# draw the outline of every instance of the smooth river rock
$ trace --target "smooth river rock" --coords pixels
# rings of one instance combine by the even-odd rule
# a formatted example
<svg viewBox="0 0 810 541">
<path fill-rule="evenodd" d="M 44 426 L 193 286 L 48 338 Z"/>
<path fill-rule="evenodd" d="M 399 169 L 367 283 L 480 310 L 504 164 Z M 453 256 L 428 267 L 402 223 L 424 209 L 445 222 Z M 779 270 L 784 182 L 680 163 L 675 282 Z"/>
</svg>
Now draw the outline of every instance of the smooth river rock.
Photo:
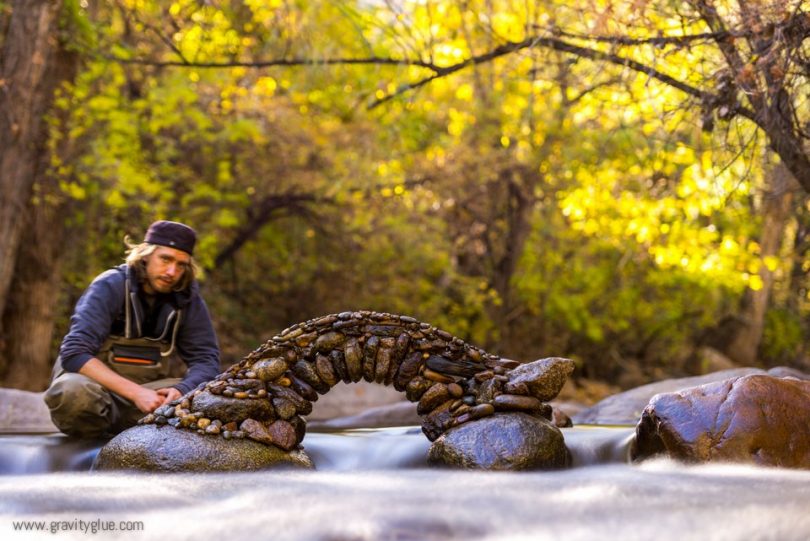
<svg viewBox="0 0 810 541">
<path fill-rule="evenodd" d="M 691 462 L 728 461 L 797 468 L 810 468 L 810 381 L 761 375 L 750 375 L 655 396 L 645 410 L 636 430 L 636 440 L 632 452 L 633 458 L 640 459 L 661 454 Z"/>
<path fill-rule="evenodd" d="M 561 469 L 570 466 L 570 454 L 565 445 L 561 431 L 545 419 L 522 413 L 497 413 L 491 416 L 469 422 L 450 429 L 438 438 L 430 448 L 428 458 L 429 465 L 446 466 L 468 469 L 501 470 Z"/>
<path fill-rule="evenodd" d="M 140 425 L 122 432 L 101 449 L 93 465 L 95 470 L 135 470 L 157 472 L 198 472 L 251 471 L 275 468 L 298 468 L 313 469 L 314 465 L 308 455 L 302 450 L 285 452 L 272 445 L 267 445 L 247 439 L 234 439 L 226 440 L 217 436 L 203 435 L 187 430 L 179 430 L 170 426 Z"/>
<path fill-rule="evenodd" d="M 748 367 L 724 370 L 699 376 L 667 379 L 640 386 L 618 394 L 607 397 L 593 406 L 577 413 L 571 418 L 575 424 L 618 425 L 637 425 L 644 409 L 654 396 L 661 393 L 673 392 L 709 383 L 752 374 L 768 374 L 780 377 L 787 375 L 796 377 L 803 373 L 784 367 L 778 367 L 765 371 L 761 369 Z"/>
</svg>

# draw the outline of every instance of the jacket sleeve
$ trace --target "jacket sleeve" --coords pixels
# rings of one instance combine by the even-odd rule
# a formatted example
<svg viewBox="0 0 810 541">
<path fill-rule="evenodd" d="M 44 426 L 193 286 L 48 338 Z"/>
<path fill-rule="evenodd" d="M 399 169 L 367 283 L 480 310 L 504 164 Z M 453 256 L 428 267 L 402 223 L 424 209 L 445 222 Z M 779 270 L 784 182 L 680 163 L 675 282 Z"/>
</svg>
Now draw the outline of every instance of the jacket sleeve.
<svg viewBox="0 0 810 541">
<path fill-rule="evenodd" d="M 188 369 L 182 381 L 174 386 L 184 394 L 192 390 L 200 384 L 216 377 L 220 371 L 220 353 L 217 339 L 206 304 L 202 298 L 197 293 L 185 310 L 178 334 L 176 345 L 180 356 L 187 365 Z"/>
<path fill-rule="evenodd" d="M 60 354 L 63 368 L 69 372 L 78 372 L 87 361 L 98 354 L 100 349 L 110 332 L 114 319 L 123 306 L 124 298 L 124 276 L 118 271 L 114 269 L 102 274 L 94 280 L 80 298 L 72 316 L 69 330 L 60 347 Z"/>
</svg>

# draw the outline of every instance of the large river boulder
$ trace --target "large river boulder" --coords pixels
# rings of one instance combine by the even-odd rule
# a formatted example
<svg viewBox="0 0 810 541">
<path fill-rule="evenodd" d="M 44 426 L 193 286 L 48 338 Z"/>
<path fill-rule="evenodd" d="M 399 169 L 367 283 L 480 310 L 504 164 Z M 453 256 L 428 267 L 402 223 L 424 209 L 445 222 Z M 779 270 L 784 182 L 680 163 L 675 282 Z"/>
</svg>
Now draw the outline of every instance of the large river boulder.
<svg viewBox="0 0 810 541">
<path fill-rule="evenodd" d="M 631 455 L 637 459 L 664 454 L 676 459 L 694 462 L 717 461 L 747 462 L 760 465 L 802 468 L 810 468 L 810 382 L 791 378 L 779 378 L 766 375 L 749 375 L 655 396 L 645 409 L 636 431 L 636 441 Z"/>
<path fill-rule="evenodd" d="M 137 470 L 155 472 L 199 472 L 250 471 L 277 468 L 300 468 L 313 469 L 314 465 L 308 455 L 301 449 L 286 452 L 273 445 L 268 445 L 248 439 L 235 439 L 227 440 L 186 430 L 178 430 L 170 426 L 139 425 L 121 433 L 103 447 L 96 458 L 93 468 L 99 470 Z"/>
<path fill-rule="evenodd" d="M 0 431 L 7 433 L 39 433 L 58 432 L 50 417 L 50 413 L 43 399 L 43 393 L 26 391 L 15 389 L 0 388 Z"/>
<path fill-rule="evenodd" d="M 739 368 L 724 370 L 700 376 L 668 379 L 651 383 L 608 397 L 589 408 L 575 414 L 572 418 L 574 424 L 619 425 L 637 425 L 644 409 L 653 397 L 658 394 L 673 392 L 710 383 L 753 374 L 768 374 L 780 377 L 788 376 L 804 379 L 807 375 L 795 370 L 784 367 L 776 367 L 767 371 L 756 368 Z"/>
<path fill-rule="evenodd" d="M 429 450 L 428 462 L 432 465 L 455 467 L 469 469 L 503 470 L 559 469 L 570 466 L 570 454 L 565 445 L 561 431 L 549 421 L 543 418 L 522 413 L 497 413 L 491 416 L 458 426 L 447 431 L 436 440 Z"/>
</svg>

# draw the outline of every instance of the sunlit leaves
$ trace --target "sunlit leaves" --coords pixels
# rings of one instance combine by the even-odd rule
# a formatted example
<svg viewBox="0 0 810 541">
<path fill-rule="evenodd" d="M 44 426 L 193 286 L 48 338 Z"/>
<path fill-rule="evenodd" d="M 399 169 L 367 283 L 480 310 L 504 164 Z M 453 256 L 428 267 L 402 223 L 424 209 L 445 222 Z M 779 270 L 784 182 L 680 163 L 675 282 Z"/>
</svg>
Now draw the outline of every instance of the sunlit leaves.
<svg viewBox="0 0 810 541">
<path fill-rule="evenodd" d="M 477 64 L 408 91 L 409 86 L 437 72 L 426 67 L 385 64 L 322 65 L 317 60 L 382 58 L 429 62 L 440 70 L 543 32 L 568 32 L 570 41 L 641 62 L 687 83 L 712 85 L 719 60 L 702 48 L 588 41 L 585 37 L 621 35 L 642 39 L 706 31 L 696 23 L 668 16 L 651 1 L 570 3 L 500 0 L 384 2 L 264 1 L 223 2 L 127 0 L 97 30 L 100 40 L 116 58 L 202 63 L 193 67 L 140 66 L 94 57 L 62 104 L 73 109 L 66 135 L 76 143 L 75 158 L 60 166 L 66 196 L 100 204 L 87 212 L 123 230 L 159 217 L 181 217 L 201 229 L 200 258 L 208 266 L 240 234 L 250 238 L 215 274 L 214 304 L 232 334 L 244 340 L 263 340 L 274 328 L 327 311 L 366 307 L 414 314 L 484 344 L 511 332 L 510 353 L 531 355 L 541 347 L 554 354 L 590 355 L 610 345 L 632 356 L 635 345 L 657 339 L 673 347 L 729 306 L 723 297 L 763 286 L 759 270 L 784 271 L 785 263 L 759 254 L 757 210 L 761 167 L 733 143 L 755 141 L 750 125 L 710 136 L 701 132 L 699 105 L 680 91 L 630 69 L 535 47 Z M 274 196 L 314 193 L 322 203 L 279 210 L 270 207 Z M 208 69 L 205 63 L 311 60 L 307 65 Z M 399 96 L 368 112 L 366 105 L 393 95 Z M 518 264 L 508 269 L 510 250 Z"/>
</svg>

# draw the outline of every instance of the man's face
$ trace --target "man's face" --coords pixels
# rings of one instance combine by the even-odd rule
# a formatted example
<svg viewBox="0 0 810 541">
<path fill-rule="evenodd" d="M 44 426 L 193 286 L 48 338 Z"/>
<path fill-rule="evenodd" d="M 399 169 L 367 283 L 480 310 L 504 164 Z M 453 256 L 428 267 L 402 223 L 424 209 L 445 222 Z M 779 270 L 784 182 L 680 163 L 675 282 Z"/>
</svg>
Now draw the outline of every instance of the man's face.
<svg viewBox="0 0 810 541">
<path fill-rule="evenodd" d="M 143 287 L 147 293 L 169 293 L 175 285 L 179 282 L 190 265 L 190 256 L 186 252 L 168 247 L 158 246 L 154 252 L 145 259 L 146 265 L 146 282 Z"/>
</svg>

